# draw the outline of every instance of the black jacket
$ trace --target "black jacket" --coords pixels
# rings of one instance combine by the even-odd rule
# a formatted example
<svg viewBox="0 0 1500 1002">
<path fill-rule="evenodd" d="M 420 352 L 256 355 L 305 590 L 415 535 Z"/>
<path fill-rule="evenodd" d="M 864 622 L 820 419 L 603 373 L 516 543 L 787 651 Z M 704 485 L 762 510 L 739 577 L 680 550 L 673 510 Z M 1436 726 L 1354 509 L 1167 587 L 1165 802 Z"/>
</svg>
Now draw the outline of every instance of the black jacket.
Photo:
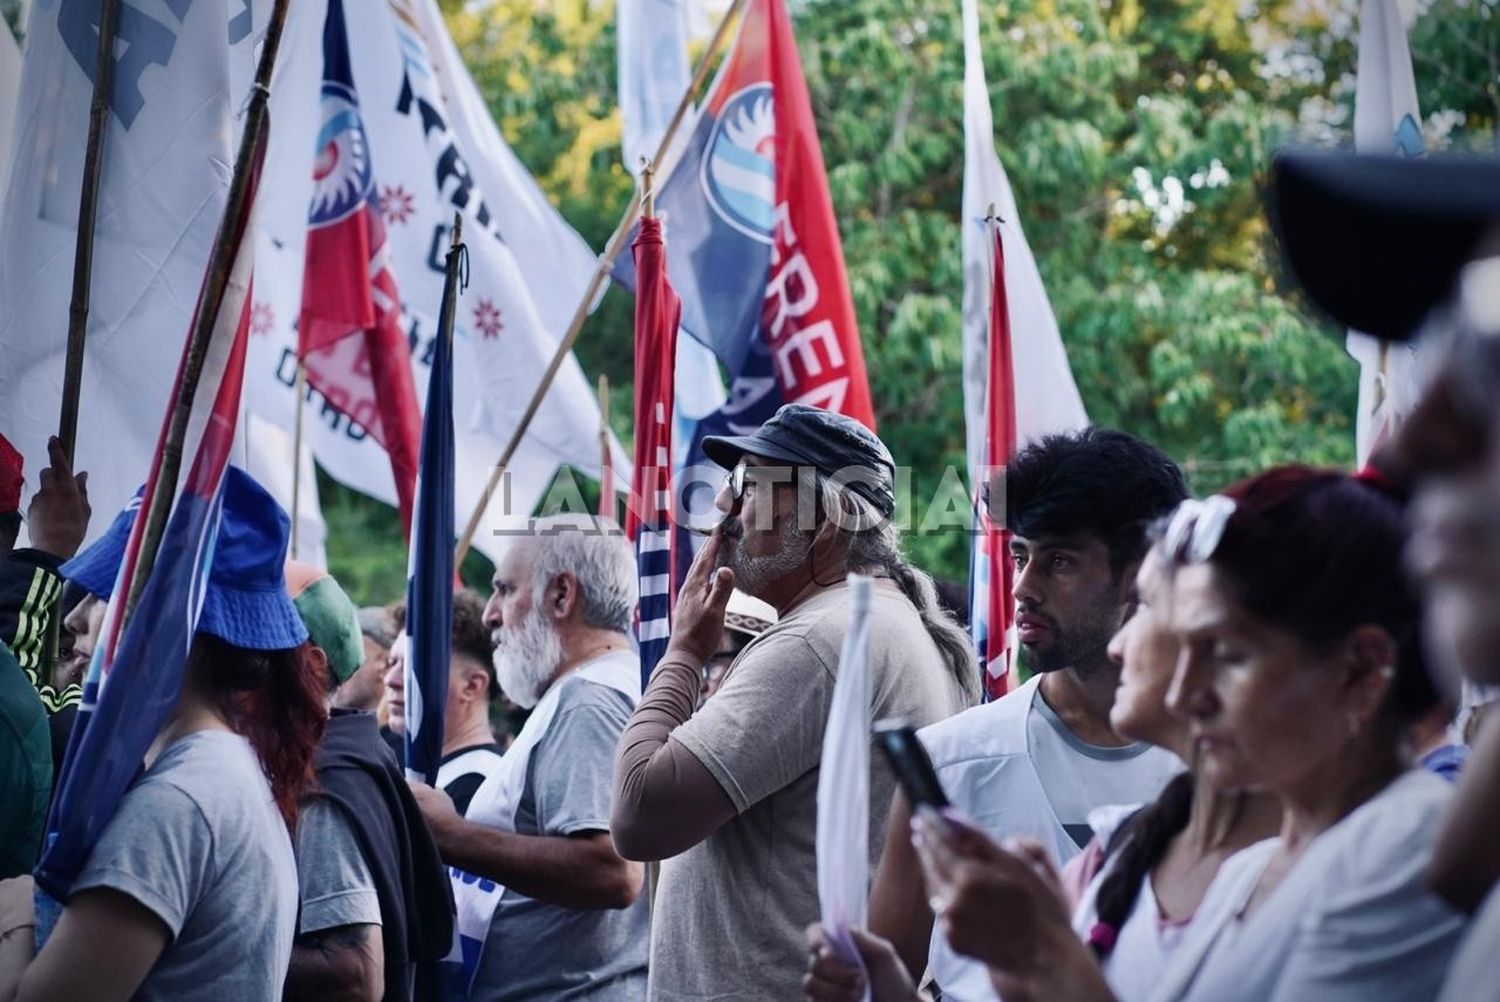
<svg viewBox="0 0 1500 1002">
<path fill-rule="evenodd" d="M 364 712 L 334 709 L 315 763 L 322 794 L 343 810 L 351 822 L 375 883 L 382 916 L 386 1000 L 436 998 L 439 981 L 438 962 L 449 952 L 453 942 L 453 907 L 448 875 L 436 845 L 393 755 L 380 736 L 375 715 Z M 407 991 L 414 982 L 415 993 Z"/>
</svg>

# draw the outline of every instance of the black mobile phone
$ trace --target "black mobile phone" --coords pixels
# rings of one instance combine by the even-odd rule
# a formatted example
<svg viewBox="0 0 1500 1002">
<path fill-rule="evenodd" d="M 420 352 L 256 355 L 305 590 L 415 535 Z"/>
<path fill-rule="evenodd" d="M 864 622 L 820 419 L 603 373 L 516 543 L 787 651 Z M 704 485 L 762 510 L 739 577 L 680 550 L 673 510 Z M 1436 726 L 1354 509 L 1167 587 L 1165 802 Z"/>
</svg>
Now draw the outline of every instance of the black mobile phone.
<svg viewBox="0 0 1500 1002">
<path fill-rule="evenodd" d="M 922 806 L 940 809 L 949 806 L 950 802 L 940 783 L 931 760 L 911 725 L 903 719 L 876 721 L 873 730 L 875 740 L 885 756 L 913 811 Z"/>
</svg>

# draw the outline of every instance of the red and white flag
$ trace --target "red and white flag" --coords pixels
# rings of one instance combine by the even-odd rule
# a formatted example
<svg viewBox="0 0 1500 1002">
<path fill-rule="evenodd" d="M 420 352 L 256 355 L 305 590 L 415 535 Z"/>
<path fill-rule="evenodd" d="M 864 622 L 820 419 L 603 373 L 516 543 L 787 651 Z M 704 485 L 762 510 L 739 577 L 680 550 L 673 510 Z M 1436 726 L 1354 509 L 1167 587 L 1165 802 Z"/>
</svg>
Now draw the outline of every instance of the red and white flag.
<svg viewBox="0 0 1500 1002">
<path fill-rule="evenodd" d="M 419 450 L 421 417 L 412 376 L 410 350 L 401 322 L 401 301 L 390 264 L 370 153 L 350 64 L 342 0 L 329 0 L 323 34 L 324 77 L 321 94 L 321 120 L 314 163 L 314 189 L 309 214 L 298 354 L 306 369 L 308 383 L 333 407 L 365 428 L 389 455 L 404 528 L 410 533 Z"/>
<path fill-rule="evenodd" d="M 634 487 L 627 513 L 626 533 L 635 541 L 639 579 L 638 637 L 643 687 L 666 647 L 670 632 L 670 612 L 677 590 L 674 578 L 671 470 L 675 348 L 683 306 L 667 278 L 667 261 L 660 218 L 644 218 L 633 244 L 636 276 L 635 337 L 635 426 Z"/>
</svg>

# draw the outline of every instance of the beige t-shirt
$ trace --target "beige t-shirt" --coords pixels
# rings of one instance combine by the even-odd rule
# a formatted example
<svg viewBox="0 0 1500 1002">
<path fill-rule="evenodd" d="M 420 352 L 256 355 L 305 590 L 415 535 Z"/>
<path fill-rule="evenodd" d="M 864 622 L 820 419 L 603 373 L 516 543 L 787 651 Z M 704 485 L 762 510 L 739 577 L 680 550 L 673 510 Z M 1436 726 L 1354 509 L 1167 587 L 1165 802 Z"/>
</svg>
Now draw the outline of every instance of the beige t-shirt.
<svg viewBox="0 0 1500 1002">
<path fill-rule="evenodd" d="M 653 913 L 649 997 L 654 1000 L 801 999 L 806 962 L 805 927 L 818 919 L 815 848 L 816 798 L 822 742 L 850 606 L 849 590 L 842 584 L 805 601 L 745 648 L 731 667 L 719 692 L 671 735 L 706 767 L 729 796 L 739 814 L 706 840 L 663 864 Z M 963 708 L 963 696 L 915 609 L 891 581 L 876 583 L 870 619 L 870 670 L 874 719 L 901 717 L 923 727 Z M 881 758 L 874 756 L 870 786 L 870 847 L 872 868 L 880 854 L 895 781 Z"/>
</svg>

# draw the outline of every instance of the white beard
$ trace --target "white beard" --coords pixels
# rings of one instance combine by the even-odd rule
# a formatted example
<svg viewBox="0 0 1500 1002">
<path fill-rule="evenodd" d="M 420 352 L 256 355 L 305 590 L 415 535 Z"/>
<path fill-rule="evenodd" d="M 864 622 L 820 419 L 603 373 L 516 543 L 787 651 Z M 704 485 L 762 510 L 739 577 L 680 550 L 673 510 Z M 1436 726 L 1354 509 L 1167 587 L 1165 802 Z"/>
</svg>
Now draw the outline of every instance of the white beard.
<svg viewBox="0 0 1500 1002">
<path fill-rule="evenodd" d="M 498 683 L 504 694 L 521 708 L 529 709 L 535 706 L 552 682 L 563 655 L 561 642 L 556 631 L 538 606 L 534 605 L 515 628 L 507 625 L 498 630 L 499 642 L 492 656 Z"/>
</svg>

